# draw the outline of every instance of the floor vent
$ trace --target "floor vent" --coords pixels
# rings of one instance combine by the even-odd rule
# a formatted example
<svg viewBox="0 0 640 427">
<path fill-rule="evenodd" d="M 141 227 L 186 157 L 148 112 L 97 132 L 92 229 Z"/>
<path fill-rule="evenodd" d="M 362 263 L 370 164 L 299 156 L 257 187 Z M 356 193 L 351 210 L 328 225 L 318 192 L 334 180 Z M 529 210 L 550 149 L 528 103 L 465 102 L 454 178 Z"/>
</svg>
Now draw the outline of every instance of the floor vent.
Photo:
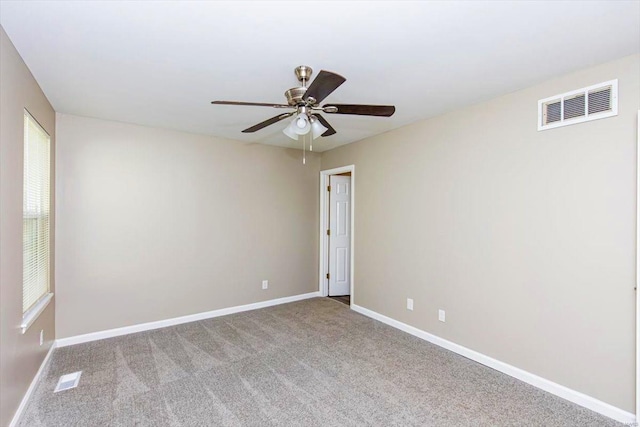
<svg viewBox="0 0 640 427">
<path fill-rule="evenodd" d="M 546 98 L 538 101 L 538 130 L 544 130 L 613 116 L 617 115 L 618 105 L 618 80 L 612 80 L 595 85 Z"/>
<path fill-rule="evenodd" d="M 54 393 L 57 392 L 71 389 L 77 387 L 79 382 L 82 371 L 72 373 L 61 376 L 55 388 Z"/>
</svg>

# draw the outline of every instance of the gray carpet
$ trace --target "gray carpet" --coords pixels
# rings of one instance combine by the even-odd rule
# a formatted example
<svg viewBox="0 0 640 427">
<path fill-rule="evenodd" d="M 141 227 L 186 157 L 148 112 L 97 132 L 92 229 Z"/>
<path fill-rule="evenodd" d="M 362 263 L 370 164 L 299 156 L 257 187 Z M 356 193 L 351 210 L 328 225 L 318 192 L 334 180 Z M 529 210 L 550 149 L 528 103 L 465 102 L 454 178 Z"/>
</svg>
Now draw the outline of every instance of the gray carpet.
<svg viewBox="0 0 640 427">
<path fill-rule="evenodd" d="M 479 364 L 353 312 L 345 305 L 326 298 L 308 300 L 136 334 L 57 349 L 21 420 L 21 426 L 333 426 L 612 426 L 620 424 Z M 79 388 L 54 394 L 53 390 L 60 375 L 83 370 Z"/>
</svg>

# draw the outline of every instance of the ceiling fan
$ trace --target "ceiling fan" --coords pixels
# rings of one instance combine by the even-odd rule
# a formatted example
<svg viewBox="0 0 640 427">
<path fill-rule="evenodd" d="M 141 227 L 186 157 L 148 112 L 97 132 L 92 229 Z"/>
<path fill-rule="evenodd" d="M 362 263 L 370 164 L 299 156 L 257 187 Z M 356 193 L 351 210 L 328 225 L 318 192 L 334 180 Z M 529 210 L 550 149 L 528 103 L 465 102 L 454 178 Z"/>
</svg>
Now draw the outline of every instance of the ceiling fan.
<svg viewBox="0 0 640 427">
<path fill-rule="evenodd" d="M 212 101 L 212 104 L 225 105 L 260 106 L 282 109 L 292 109 L 292 111 L 277 115 L 269 119 L 243 130 L 242 133 L 252 133 L 292 116 L 296 116 L 283 132 L 289 137 L 296 140 L 299 136 L 311 133 L 312 138 L 325 137 L 335 134 L 336 131 L 320 113 L 360 115 L 390 117 L 395 113 L 395 106 L 379 105 L 345 104 L 327 104 L 319 106 L 322 101 L 347 80 L 343 77 L 333 72 L 322 70 L 307 88 L 307 83 L 313 71 L 309 66 L 298 66 L 294 71 L 301 86 L 289 89 L 285 93 L 287 104 L 262 103 L 231 101 Z"/>
</svg>

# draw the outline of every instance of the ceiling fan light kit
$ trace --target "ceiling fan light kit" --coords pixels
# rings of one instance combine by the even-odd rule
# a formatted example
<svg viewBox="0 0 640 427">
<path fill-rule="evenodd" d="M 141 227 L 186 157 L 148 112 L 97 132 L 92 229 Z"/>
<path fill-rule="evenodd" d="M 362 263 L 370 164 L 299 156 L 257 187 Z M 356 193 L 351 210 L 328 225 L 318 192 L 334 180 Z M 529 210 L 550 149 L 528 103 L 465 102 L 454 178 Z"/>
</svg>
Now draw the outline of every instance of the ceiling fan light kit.
<svg viewBox="0 0 640 427">
<path fill-rule="evenodd" d="M 328 130 L 328 128 L 322 125 L 319 120 L 312 115 L 311 118 L 311 130 L 313 139 L 315 139 L 319 137 L 323 134 Z"/>
<path fill-rule="evenodd" d="M 297 141 L 298 139 L 298 134 L 294 132 L 294 130 L 293 129 L 295 120 L 294 119 L 283 131 L 283 133 L 290 138 Z"/>
<path fill-rule="evenodd" d="M 252 133 L 292 116 L 294 116 L 293 120 L 282 132 L 287 136 L 295 140 L 310 133 L 310 141 L 321 136 L 326 137 L 337 133 L 320 113 L 360 115 L 383 117 L 391 117 L 395 111 L 395 106 L 379 105 L 341 104 L 327 104 L 323 106 L 317 105 L 347 80 L 343 77 L 333 72 L 322 70 L 307 88 L 307 83 L 313 72 L 312 68 L 302 65 L 293 70 L 301 86 L 289 89 L 285 93 L 287 104 L 245 102 L 233 101 L 212 101 L 212 104 L 223 105 L 262 106 L 277 108 L 288 108 L 293 110 L 292 112 L 281 114 L 264 121 L 242 131 L 244 133 Z M 306 138 L 303 138 L 303 150 L 306 151 Z"/>
<path fill-rule="evenodd" d="M 299 107 L 298 110 L 297 115 L 292 122 L 290 126 L 292 127 L 292 131 L 298 135 L 304 135 L 308 133 L 311 129 L 310 118 L 308 115 L 307 108 L 305 107 Z"/>
</svg>

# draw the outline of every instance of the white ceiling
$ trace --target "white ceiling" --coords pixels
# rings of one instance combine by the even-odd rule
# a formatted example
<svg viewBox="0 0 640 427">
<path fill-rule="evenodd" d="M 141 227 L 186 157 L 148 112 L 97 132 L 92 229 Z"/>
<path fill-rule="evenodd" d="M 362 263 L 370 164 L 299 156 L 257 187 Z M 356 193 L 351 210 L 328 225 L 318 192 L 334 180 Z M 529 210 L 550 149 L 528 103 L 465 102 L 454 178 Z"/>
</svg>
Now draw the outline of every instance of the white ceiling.
<svg viewBox="0 0 640 427">
<path fill-rule="evenodd" d="M 324 114 L 338 132 L 314 144 L 314 150 L 328 149 L 375 135 L 419 120 L 529 86 L 553 76 L 640 52 L 640 1 L 421 2 L 251 2 L 49 1 L 1 1 L 0 21 L 56 111 L 281 146 L 292 146 L 296 143 L 282 134 L 286 121 L 249 135 L 239 131 L 283 111 L 261 107 L 212 106 L 211 99 L 285 103 L 284 90 L 298 85 L 292 69 L 299 64 L 332 71 L 348 78 L 325 102 L 395 104 L 398 111 L 391 119 Z"/>
</svg>

